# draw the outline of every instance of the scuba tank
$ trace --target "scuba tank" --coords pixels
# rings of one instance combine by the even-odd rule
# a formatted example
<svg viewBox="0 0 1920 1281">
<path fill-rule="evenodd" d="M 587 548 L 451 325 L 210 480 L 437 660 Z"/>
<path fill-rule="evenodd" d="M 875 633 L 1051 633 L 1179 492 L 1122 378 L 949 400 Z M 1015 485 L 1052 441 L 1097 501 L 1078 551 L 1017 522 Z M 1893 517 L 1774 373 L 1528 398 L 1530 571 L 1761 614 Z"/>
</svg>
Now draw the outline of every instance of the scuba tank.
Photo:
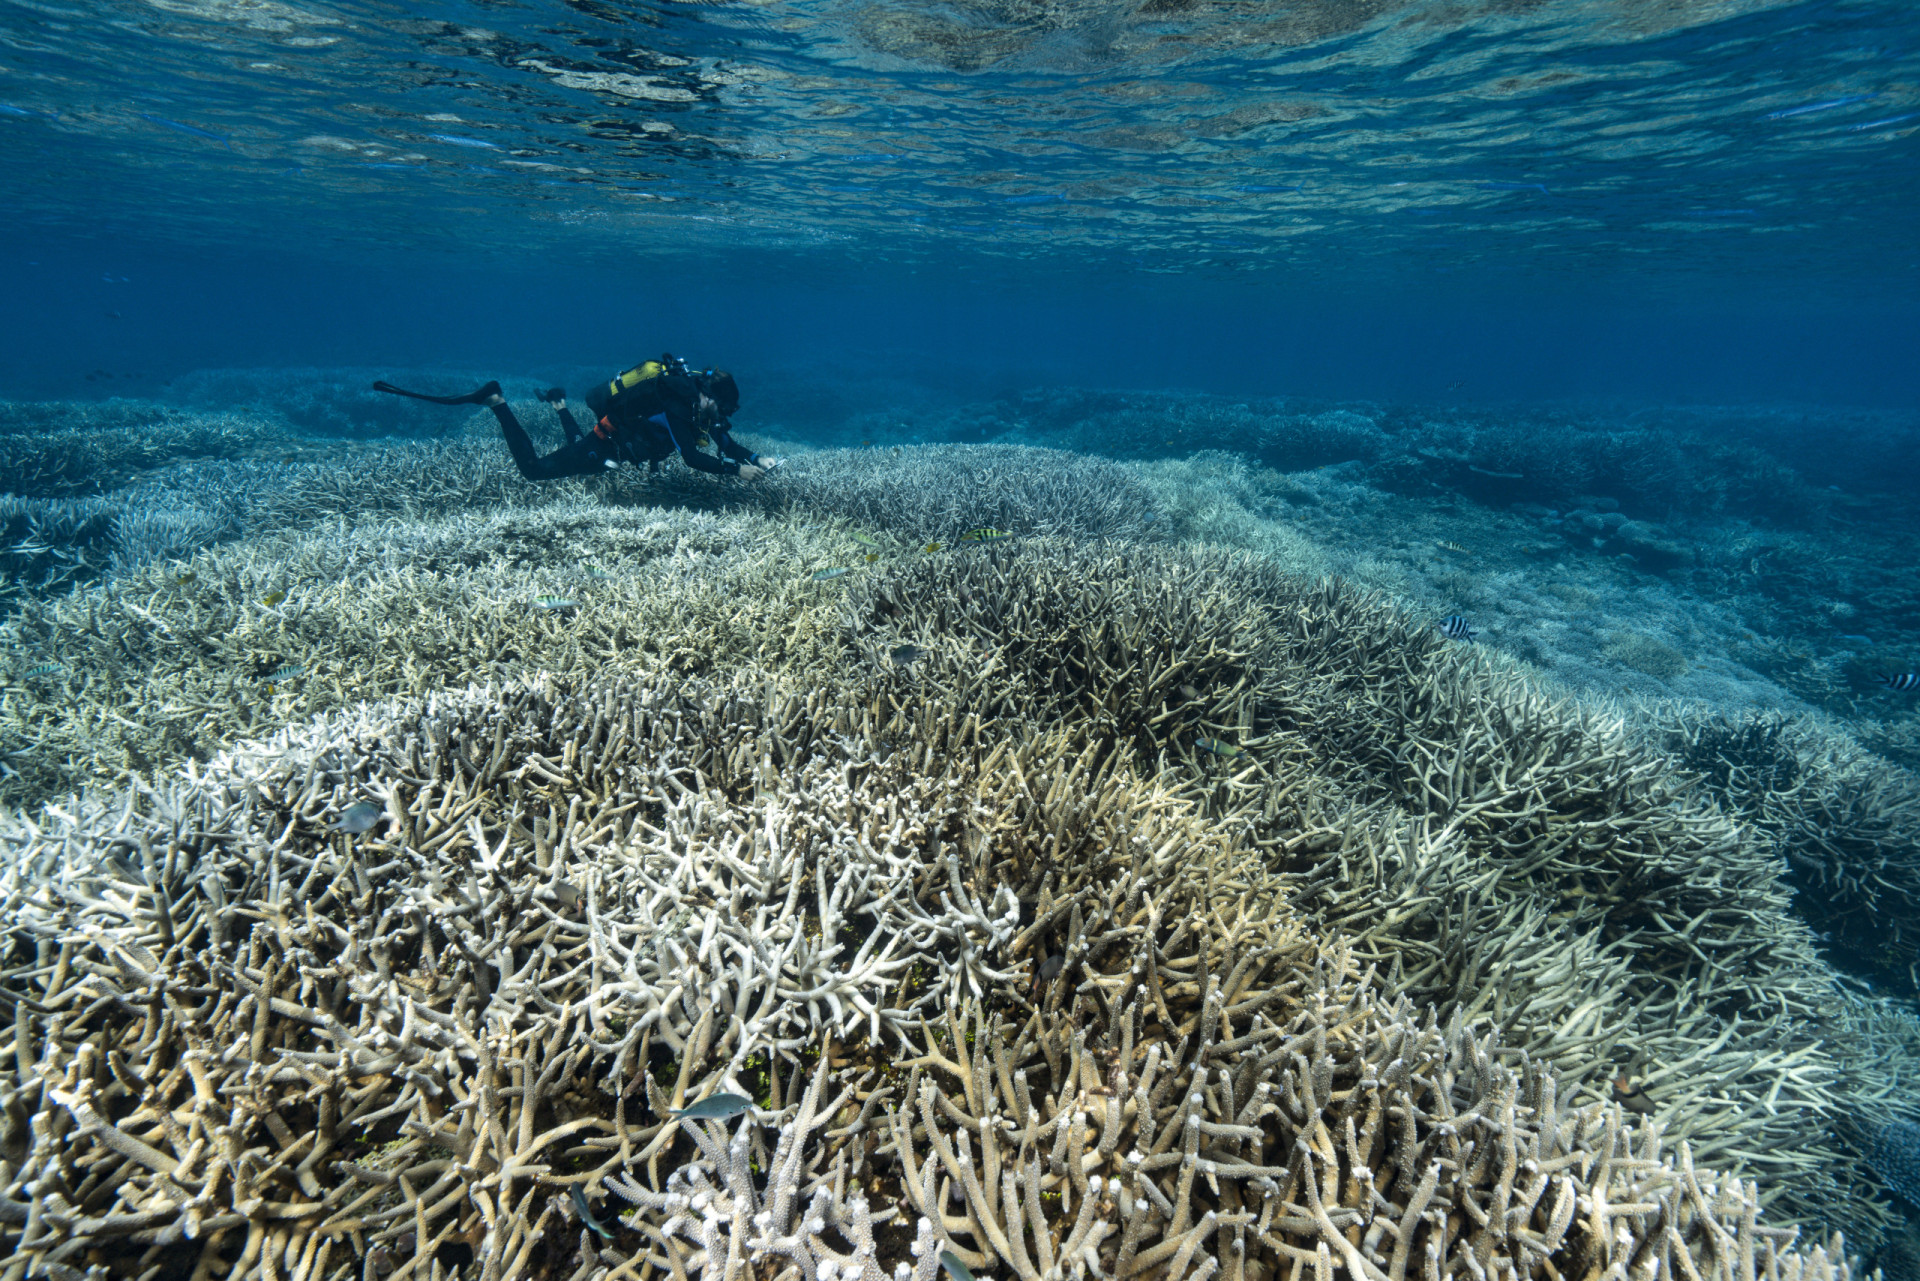
<svg viewBox="0 0 1920 1281">
<path fill-rule="evenodd" d="M 667 376 L 689 377 L 692 372 L 686 361 L 667 352 L 656 360 L 648 360 L 622 372 L 606 382 L 589 388 L 584 399 L 596 422 L 594 433 L 607 440 L 613 439 L 617 421 L 624 419 L 635 422 L 648 415 L 627 411 L 622 398 L 630 403 L 633 393 L 655 379 Z M 705 447 L 711 442 L 702 423 L 697 444 Z"/>
<path fill-rule="evenodd" d="M 674 374 L 684 376 L 688 371 L 686 362 L 666 352 L 657 360 L 648 360 L 620 373 L 606 383 L 597 384 L 586 392 L 585 401 L 596 419 L 606 418 L 616 409 L 622 396 L 645 383 L 665 375 Z"/>
</svg>

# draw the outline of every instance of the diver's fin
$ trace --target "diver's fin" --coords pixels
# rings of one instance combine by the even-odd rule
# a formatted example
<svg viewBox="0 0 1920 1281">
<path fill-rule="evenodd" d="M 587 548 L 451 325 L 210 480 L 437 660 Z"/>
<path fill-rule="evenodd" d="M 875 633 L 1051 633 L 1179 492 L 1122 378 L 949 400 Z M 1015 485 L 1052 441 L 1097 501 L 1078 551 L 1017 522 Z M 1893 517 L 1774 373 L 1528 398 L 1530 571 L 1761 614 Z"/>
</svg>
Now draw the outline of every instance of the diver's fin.
<svg viewBox="0 0 1920 1281">
<path fill-rule="evenodd" d="M 496 381 L 491 381 L 475 391 L 459 396 L 438 396 L 402 389 L 383 381 L 377 381 L 372 384 L 374 390 L 386 393 L 409 397 L 443 405 L 484 404 L 490 397 L 500 394 L 500 384 Z"/>
</svg>

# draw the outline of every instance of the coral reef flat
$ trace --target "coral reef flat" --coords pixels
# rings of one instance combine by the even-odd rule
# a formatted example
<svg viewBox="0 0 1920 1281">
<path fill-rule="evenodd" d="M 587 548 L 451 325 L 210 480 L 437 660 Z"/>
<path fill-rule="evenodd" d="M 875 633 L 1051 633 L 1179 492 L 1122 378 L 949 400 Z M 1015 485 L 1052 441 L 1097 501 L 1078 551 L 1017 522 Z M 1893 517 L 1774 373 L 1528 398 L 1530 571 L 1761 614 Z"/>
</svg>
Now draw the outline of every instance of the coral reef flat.
<svg viewBox="0 0 1920 1281">
<path fill-rule="evenodd" d="M 940 1277 L 1406 1281 L 1407 1276 L 1815 1281 L 1913 1270 L 1903 1205 L 1920 1167 L 1920 929 L 1920 750 L 1913 704 L 1872 684 L 1914 658 L 1913 512 L 1847 460 L 1794 453 L 1808 411 L 1384 407 L 1052 388 L 977 402 L 927 386 L 777 384 L 748 442 L 791 461 L 755 485 L 668 468 L 533 485 L 514 474 L 490 417 L 372 397 L 359 370 L 195 374 L 159 401 L 6 406 L 0 729 L 0 989 L 15 1035 L 0 1063 L 0 1248 L 26 1275 L 936 1281 Z M 1833 414 L 1829 437 L 1871 448 L 1910 427 L 1888 416 Z M 536 437 L 559 439 L 544 405 L 514 402 Z M 1911 455 L 1880 451 L 1889 487 Z"/>
</svg>

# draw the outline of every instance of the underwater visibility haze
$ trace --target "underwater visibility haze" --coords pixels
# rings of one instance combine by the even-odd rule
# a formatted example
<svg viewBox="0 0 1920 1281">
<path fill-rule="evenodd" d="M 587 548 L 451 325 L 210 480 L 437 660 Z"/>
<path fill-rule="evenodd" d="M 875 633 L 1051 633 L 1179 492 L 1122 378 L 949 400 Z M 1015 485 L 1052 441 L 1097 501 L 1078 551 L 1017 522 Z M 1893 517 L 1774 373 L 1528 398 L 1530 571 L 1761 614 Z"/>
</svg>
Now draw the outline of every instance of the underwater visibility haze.
<svg viewBox="0 0 1920 1281">
<path fill-rule="evenodd" d="M 1920 1280 L 1920 10 L 1893 0 L 759 0 L 320 4 L 294 0 L 5 0 L 0 20 L 0 949 L 0 1279 L 736 1281 L 1816 1281 Z"/>
</svg>

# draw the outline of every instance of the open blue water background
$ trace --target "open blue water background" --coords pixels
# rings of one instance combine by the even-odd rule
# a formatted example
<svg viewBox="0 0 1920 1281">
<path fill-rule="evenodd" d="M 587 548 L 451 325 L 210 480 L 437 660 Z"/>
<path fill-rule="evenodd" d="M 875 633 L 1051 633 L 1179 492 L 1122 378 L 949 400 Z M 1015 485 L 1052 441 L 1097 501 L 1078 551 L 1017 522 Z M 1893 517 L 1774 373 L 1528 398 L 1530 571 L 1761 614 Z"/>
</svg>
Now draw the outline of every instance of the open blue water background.
<svg viewBox="0 0 1920 1281">
<path fill-rule="evenodd" d="M 1919 390 L 1920 6 L 1894 0 L 1778 4 L 1755 0 L 1249 0 L 632 3 L 331 4 L 292 0 L 8 0 L 0 5 L 1 395 L 140 394 L 191 367 L 250 365 L 618 366 L 665 347 L 743 370 L 804 360 L 897 363 L 992 387 L 1041 380 L 1388 398 L 1599 398 L 1908 404 Z"/>
</svg>

